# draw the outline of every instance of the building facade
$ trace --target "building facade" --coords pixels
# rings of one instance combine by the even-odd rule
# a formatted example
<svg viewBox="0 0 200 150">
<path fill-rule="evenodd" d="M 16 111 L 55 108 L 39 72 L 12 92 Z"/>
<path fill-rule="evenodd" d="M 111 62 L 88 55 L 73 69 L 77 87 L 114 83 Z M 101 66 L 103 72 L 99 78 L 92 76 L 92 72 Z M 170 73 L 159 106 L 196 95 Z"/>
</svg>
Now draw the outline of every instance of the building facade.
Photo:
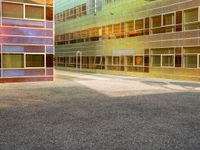
<svg viewBox="0 0 200 150">
<path fill-rule="evenodd" d="M 200 1 L 198 0 L 71 0 L 66 2 L 65 0 L 55 0 L 55 16 L 56 26 L 55 30 L 56 58 L 56 65 L 62 67 L 71 68 L 93 69 L 106 71 L 107 70 L 118 71 L 122 73 L 127 72 L 137 72 L 154 77 L 159 77 L 200 81 Z"/>
<path fill-rule="evenodd" d="M 53 61 L 54 53 L 54 33 L 53 26 L 54 28 L 53 17 L 53 0 L 2 0 L 0 3 L 0 67 L 0 83 L 7 82 L 15 82 L 38 81 L 52 81 L 54 78 L 54 65 Z"/>
</svg>

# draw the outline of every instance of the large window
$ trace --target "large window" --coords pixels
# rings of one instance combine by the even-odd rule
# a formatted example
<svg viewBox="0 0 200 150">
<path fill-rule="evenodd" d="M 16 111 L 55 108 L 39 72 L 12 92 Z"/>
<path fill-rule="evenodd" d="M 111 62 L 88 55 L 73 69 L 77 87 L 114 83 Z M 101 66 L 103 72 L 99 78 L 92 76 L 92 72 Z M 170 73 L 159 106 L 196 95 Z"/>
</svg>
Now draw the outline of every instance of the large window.
<svg viewBox="0 0 200 150">
<path fill-rule="evenodd" d="M 22 54 L 3 54 L 3 68 L 24 68 L 24 55 Z"/>
<path fill-rule="evenodd" d="M 21 4 L 8 3 L 4 3 L 3 1 L 2 6 L 2 16 L 4 17 L 19 18 L 23 18 L 23 5 Z"/>
<path fill-rule="evenodd" d="M 26 54 L 26 67 L 44 67 L 44 55 L 42 54 Z"/>
<path fill-rule="evenodd" d="M 44 19 L 44 7 L 36 6 L 34 6 L 26 5 L 26 11 L 25 15 L 26 13 L 26 18 L 37 19 Z"/>
</svg>

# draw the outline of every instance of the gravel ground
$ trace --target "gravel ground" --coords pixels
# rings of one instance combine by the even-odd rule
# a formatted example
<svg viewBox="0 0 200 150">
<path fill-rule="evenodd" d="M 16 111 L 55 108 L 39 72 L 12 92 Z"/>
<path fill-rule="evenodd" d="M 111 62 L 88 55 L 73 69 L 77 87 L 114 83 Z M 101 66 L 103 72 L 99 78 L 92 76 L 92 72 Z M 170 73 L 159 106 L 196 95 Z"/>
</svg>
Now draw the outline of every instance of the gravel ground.
<svg viewBox="0 0 200 150">
<path fill-rule="evenodd" d="M 81 73 L 57 71 L 56 82 L 21 83 L 7 84 L 0 84 L 0 150 L 133 150 L 200 150 L 200 83 L 180 81 L 121 76 Z"/>
</svg>

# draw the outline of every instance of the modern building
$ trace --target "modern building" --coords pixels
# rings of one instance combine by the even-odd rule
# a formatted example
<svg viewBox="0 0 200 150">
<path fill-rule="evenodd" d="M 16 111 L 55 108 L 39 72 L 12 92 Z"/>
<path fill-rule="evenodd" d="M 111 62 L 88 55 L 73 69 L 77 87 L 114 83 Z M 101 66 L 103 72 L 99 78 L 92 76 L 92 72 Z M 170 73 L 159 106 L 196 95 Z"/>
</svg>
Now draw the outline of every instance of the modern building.
<svg viewBox="0 0 200 150">
<path fill-rule="evenodd" d="M 0 69 L 0 83 L 5 82 L 15 82 L 38 81 L 52 81 L 54 78 L 54 65 L 53 61 L 54 53 L 54 35 L 53 26 L 54 28 L 53 19 L 53 0 L 1 0 L 0 5 Z"/>
<path fill-rule="evenodd" d="M 119 73 L 136 73 L 154 77 L 193 80 L 200 81 L 200 0 L 67 0 L 55 0 L 55 13 L 56 29 L 55 33 L 56 55 L 56 65 L 60 67 L 72 68 L 93 69 L 104 71 L 119 71 Z"/>
</svg>

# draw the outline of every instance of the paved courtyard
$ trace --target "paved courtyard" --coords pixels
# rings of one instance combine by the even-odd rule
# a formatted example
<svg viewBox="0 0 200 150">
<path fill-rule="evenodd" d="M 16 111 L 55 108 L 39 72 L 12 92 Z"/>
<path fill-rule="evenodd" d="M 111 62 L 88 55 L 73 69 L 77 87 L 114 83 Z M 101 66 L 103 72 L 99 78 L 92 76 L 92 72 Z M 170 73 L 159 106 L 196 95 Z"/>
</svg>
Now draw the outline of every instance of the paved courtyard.
<svg viewBox="0 0 200 150">
<path fill-rule="evenodd" d="M 200 150 L 200 83 L 181 81 L 157 79 L 153 79 L 141 77 L 132 77 L 83 73 L 56 71 L 56 82 L 23 83 L 5 84 L 0 84 L 0 150 L 159 150 Z"/>
</svg>

